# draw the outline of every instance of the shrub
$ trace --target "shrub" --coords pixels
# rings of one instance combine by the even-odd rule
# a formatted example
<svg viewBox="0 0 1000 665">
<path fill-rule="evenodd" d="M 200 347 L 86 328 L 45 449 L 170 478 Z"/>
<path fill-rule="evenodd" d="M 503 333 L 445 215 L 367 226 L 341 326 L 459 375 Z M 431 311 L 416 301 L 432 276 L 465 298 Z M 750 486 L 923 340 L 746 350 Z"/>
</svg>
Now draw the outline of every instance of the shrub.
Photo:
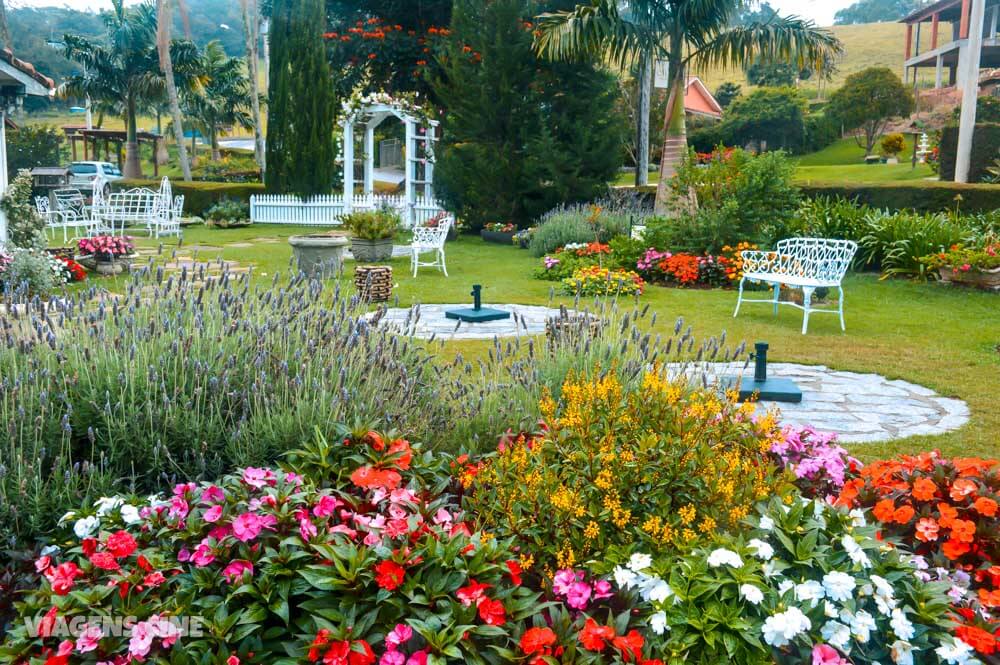
<svg viewBox="0 0 1000 665">
<path fill-rule="evenodd" d="M 1000 268 L 1000 242 L 994 242 L 979 248 L 968 248 L 961 245 L 953 245 L 948 250 L 922 257 L 921 262 L 931 270 L 938 270 L 942 268 L 950 268 L 955 272 L 983 271 Z"/>
<path fill-rule="evenodd" d="M 249 203 L 226 198 L 215 203 L 204 212 L 204 216 L 207 221 L 216 222 L 229 222 L 247 220 L 250 218 L 250 214 Z"/>
<path fill-rule="evenodd" d="M 805 118 L 805 134 L 804 143 L 801 150 L 802 154 L 817 152 L 831 145 L 841 138 L 841 126 L 836 120 L 823 113 L 812 113 Z"/>
<path fill-rule="evenodd" d="M 988 169 L 992 166 L 1000 148 L 1000 124 L 977 122 L 974 129 L 974 137 L 970 159 L 969 183 L 976 183 L 984 181 L 989 175 Z M 945 181 L 954 181 L 959 129 L 956 125 L 942 128 L 939 146 L 940 172 L 941 179 Z"/>
<path fill-rule="evenodd" d="M 131 238 L 124 236 L 103 235 L 84 238 L 79 239 L 77 244 L 78 250 L 81 254 L 94 256 L 105 260 L 109 260 L 115 257 L 123 257 L 131 255 L 136 250 Z"/>
<path fill-rule="evenodd" d="M 541 405 L 544 428 L 541 434 L 510 436 L 466 478 L 466 508 L 480 516 L 485 526 L 502 537 L 516 536 L 523 552 L 544 569 L 568 567 L 580 562 L 605 560 L 610 548 L 647 547 L 687 549 L 725 529 L 737 526 L 748 514 L 753 502 L 773 493 L 776 482 L 766 454 L 772 439 L 780 434 L 772 418 L 749 419 L 753 405 L 737 405 L 711 389 L 691 390 L 682 379 L 667 381 L 662 367 L 643 372 L 640 385 L 630 388 L 611 373 L 571 376 L 562 387 L 561 400 L 545 397 Z"/>
<path fill-rule="evenodd" d="M 203 266 L 183 275 L 168 278 L 143 270 L 132 276 L 122 296 L 86 292 L 63 299 L 43 321 L 25 320 L 26 326 L 53 326 L 51 336 L 5 335 L 0 350 L 0 449 L 0 521 L 3 536 L 32 537 L 46 532 L 62 512 L 123 483 L 137 491 L 156 491 L 168 479 L 214 478 L 240 464 L 267 464 L 314 432 L 331 433 L 332 422 L 363 420 L 382 426 L 404 426 L 410 431 L 445 432 L 451 406 L 440 398 L 436 381 L 427 383 L 429 354 L 415 343 L 363 319 L 364 310 L 341 294 L 321 298 L 321 285 L 295 276 L 285 282 L 276 278 L 269 287 L 252 288 L 248 276 L 202 277 Z"/>
<path fill-rule="evenodd" d="M 394 238 L 399 228 L 401 220 L 398 214 L 393 210 L 386 208 L 373 211 L 354 212 L 342 218 L 343 225 L 350 231 L 352 237 L 364 240 L 381 240 Z"/>
<path fill-rule="evenodd" d="M 640 295 L 643 291 L 645 284 L 644 280 L 635 272 L 622 270 L 612 270 L 595 265 L 577 268 L 571 277 L 563 280 L 563 289 L 567 294 L 591 297 L 598 296 Z"/>
<path fill-rule="evenodd" d="M 818 196 L 814 198 L 805 198 L 800 204 L 791 229 L 792 233 L 799 236 L 851 240 L 858 241 L 867 234 L 866 218 L 872 212 L 869 206 L 839 197 Z"/>
<path fill-rule="evenodd" d="M 22 124 L 15 130 L 6 132 L 7 146 L 7 167 L 10 173 L 17 173 L 23 169 L 30 169 L 41 166 L 53 167 L 62 164 L 61 151 L 63 133 L 60 128 L 48 125 L 34 125 Z"/>
<path fill-rule="evenodd" d="M 921 258 L 962 241 L 969 232 L 957 216 L 945 213 L 928 215 L 906 212 L 888 213 L 880 211 L 871 211 L 865 217 L 867 232 L 859 241 L 861 260 L 864 264 L 878 266 L 884 275 L 926 277 L 927 266 L 920 262 Z"/>
<path fill-rule="evenodd" d="M 727 110 L 720 131 L 729 145 L 740 145 L 757 144 L 764 150 L 786 150 L 794 153 L 801 149 L 805 139 L 805 117 L 808 103 L 797 89 L 789 87 L 759 88 L 747 96 L 738 98 Z"/>
<path fill-rule="evenodd" d="M 713 153 L 707 165 L 699 165 L 695 154 L 690 152 L 671 183 L 673 205 L 682 213 L 678 219 L 664 220 L 656 230 L 649 224 L 644 239 L 659 249 L 712 254 L 718 253 L 724 245 L 735 245 L 742 241 L 769 243 L 774 239 L 783 237 L 799 203 L 799 195 L 791 180 L 795 165 L 781 151 L 755 155 L 739 149 Z M 687 202 L 691 191 L 697 195 L 698 209 L 692 212 Z"/>
<path fill-rule="evenodd" d="M 724 534 L 711 546 L 701 546 L 679 558 L 638 555 L 615 571 L 616 582 L 625 589 L 645 589 L 654 609 L 648 618 L 652 631 L 666 634 L 665 652 L 673 655 L 673 662 L 755 664 L 777 662 L 847 664 L 911 663 L 912 654 L 926 654 L 919 662 L 932 662 L 935 649 L 968 651 L 944 631 L 948 606 L 945 585 L 919 581 L 916 568 L 901 551 L 884 546 L 860 512 L 849 514 L 817 500 L 783 500 L 777 497 L 759 508 L 759 518 L 753 520 L 754 529 L 745 535 Z"/>
<path fill-rule="evenodd" d="M 882 137 L 880 144 L 882 154 L 890 157 L 894 157 L 903 152 L 906 148 L 906 140 L 902 133 L 892 133 Z"/>
<path fill-rule="evenodd" d="M 66 283 L 67 279 L 62 264 L 46 253 L 32 249 L 15 249 L 8 259 L 0 261 L 0 281 L 0 290 L 16 301 L 35 296 L 45 297 L 53 293 L 58 286 Z"/>
<path fill-rule="evenodd" d="M 509 544 L 476 530 L 448 497 L 417 480 L 435 462 L 406 441 L 371 433 L 295 452 L 298 464 L 310 469 L 333 462 L 334 475 L 322 477 L 329 490 L 290 470 L 248 467 L 213 484 L 176 484 L 170 497 L 141 504 L 127 504 L 110 497 L 97 509 L 105 515 L 80 518 L 73 529 L 83 541 L 59 554 L 39 559 L 35 566 L 45 578 L 19 609 L 23 616 L 42 619 L 42 637 L 33 637 L 23 625 L 14 630 L 2 650 L 9 659 L 37 658 L 63 640 L 53 629 L 76 616 L 135 616 L 139 623 L 130 636 L 92 634 L 92 650 L 85 639 L 77 639 L 75 649 L 82 657 L 103 660 L 125 657 L 194 665 L 232 656 L 244 662 L 345 662 L 370 664 L 387 652 L 444 662 L 498 663 L 518 648 L 528 620 L 546 608 L 539 594 L 522 585 L 518 557 Z M 200 637 L 177 634 L 179 617 L 202 621 Z M 151 639 L 142 639 L 143 628 L 152 629 Z"/>
<path fill-rule="evenodd" d="M 606 199 L 587 205 L 564 205 L 550 211 L 541 218 L 531 239 L 530 249 L 533 254 L 540 257 L 568 244 L 577 243 L 587 243 L 598 241 L 606 243 L 619 236 L 628 236 L 632 225 L 642 224 L 648 213 L 645 209 L 638 207 L 634 201 L 629 199 Z"/>
<path fill-rule="evenodd" d="M 47 246 L 47 239 L 45 235 L 45 221 L 37 212 L 31 197 L 33 181 L 29 170 L 20 170 L 0 199 L 0 208 L 7 217 L 9 240 L 11 245 L 16 248 L 20 248 L 41 250 Z"/>
<path fill-rule="evenodd" d="M 902 210 L 914 210 L 918 212 L 939 212 L 952 209 L 959 205 L 964 213 L 991 212 L 1000 208 L 1000 186 L 987 184 L 967 184 L 921 180 L 883 183 L 835 183 L 811 182 L 799 184 L 800 191 L 806 198 L 827 197 L 839 197 L 876 208 L 893 211 Z"/>
</svg>

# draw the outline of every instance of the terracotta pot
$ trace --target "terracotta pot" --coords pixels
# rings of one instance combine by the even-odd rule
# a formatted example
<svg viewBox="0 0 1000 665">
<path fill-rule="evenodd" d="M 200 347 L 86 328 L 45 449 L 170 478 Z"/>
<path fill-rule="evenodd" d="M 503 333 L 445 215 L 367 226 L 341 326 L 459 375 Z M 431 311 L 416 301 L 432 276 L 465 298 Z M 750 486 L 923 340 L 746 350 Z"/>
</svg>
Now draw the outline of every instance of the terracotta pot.
<svg viewBox="0 0 1000 665">
<path fill-rule="evenodd" d="M 949 283 L 961 284 L 983 289 L 1000 290 L 1000 268 L 982 270 L 956 271 L 952 267 L 939 267 L 939 275 L 942 282 Z"/>
<path fill-rule="evenodd" d="M 481 232 L 481 237 L 484 241 L 492 243 L 503 244 L 513 246 L 514 232 L 507 233 L 494 231 L 490 231 L 483 229 Z"/>
</svg>

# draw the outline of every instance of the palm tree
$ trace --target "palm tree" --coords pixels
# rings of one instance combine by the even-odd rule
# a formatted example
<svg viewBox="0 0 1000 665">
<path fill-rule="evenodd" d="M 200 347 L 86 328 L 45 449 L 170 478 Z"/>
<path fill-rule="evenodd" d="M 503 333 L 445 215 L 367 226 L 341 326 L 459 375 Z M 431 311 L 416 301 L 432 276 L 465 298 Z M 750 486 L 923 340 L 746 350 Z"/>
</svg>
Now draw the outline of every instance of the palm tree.
<svg viewBox="0 0 1000 665">
<path fill-rule="evenodd" d="M 207 83 L 199 90 L 186 96 L 185 102 L 186 110 L 199 126 L 200 131 L 209 137 L 212 151 L 212 160 L 219 161 L 218 134 L 221 125 L 237 125 L 243 128 L 251 128 L 252 119 L 249 111 L 251 88 L 242 60 L 227 55 L 220 41 L 214 40 L 206 44 L 201 57 L 201 73 Z"/>
<path fill-rule="evenodd" d="M 147 2 L 126 8 L 122 0 L 112 0 L 113 10 L 102 15 L 106 33 L 105 38 L 99 42 L 79 35 L 65 35 L 65 56 L 83 65 L 83 73 L 71 77 L 64 87 L 66 94 L 91 98 L 98 107 L 123 116 L 126 124 L 126 155 L 124 173 L 125 177 L 136 178 L 142 176 L 136 132 L 137 112 L 143 106 L 166 95 L 166 80 L 160 69 L 159 56 L 156 46 L 157 23 L 155 7 Z M 197 60 L 197 52 L 191 43 L 171 42 L 170 47 L 170 58 L 176 77 L 188 81 Z"/>
<path fill-rule="evenodd" d="M 255 143 L 255 157 L 258 167 L 263 175 L 266 169 L 265 149 L 262 118 L 260 106 L 261 91 L 258 64 L 258 47 L 260 32 L 261 18 L 257 0 L 240 0 L 246 46 L 246 59 L 251 88 L 251 109 Z"/>
<path fill-rule="evenodd" d="M 164 76 L 167 96 L 178 153 L 184 181 L 189 183 L 192 179 L 191 169 L 184 141 L 182 120 L 177 89 L 174 77 L 173 64 L 170 51 L 171 40 L 170 35 L 172 16 L 169 0 L 156 0 L 157 18 L 157 27 L 156 44 L 160 68 Z"/>
<path fill-rule="evenodd" d="M 794 17 L 775 17 L 734 27 L 734 19 L 741 10 L 756 4 L 756 0 L 591 0 L 570 10 L 543 14 L 538 17 L 537 51 L 545 57 L 564 60 L 603 54 L 623 68 L 650 51 L 667 59 L 670 67 L 668 103 L 664 119 L 664 142 L 656 200 L 656 212 L 668 213 L 668 183 L 687 151 L 684 99 L 689 68 L 694 65 L 738 67 L 759 57 L 774 61 L 795 60 L 803 66 L 820 64 L 825 58 L 841 53 L 841 44 L 830 31 L 816 27 L 813 22 Z"/>
</svg>

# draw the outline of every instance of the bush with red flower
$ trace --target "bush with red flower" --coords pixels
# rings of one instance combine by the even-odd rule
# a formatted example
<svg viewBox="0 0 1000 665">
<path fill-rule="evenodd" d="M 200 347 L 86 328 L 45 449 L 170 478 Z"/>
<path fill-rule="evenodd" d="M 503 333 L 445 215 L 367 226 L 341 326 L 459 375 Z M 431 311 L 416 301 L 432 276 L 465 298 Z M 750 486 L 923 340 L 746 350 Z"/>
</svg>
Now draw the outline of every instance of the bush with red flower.
<svg viewBox="0 0 1000 665">
<path fill-rule="evenodd" d="M 124 236 L 102 235 L 78 239 L 78 250 L 81 254 L 95 257 L 101 260 L 109 260 L 129 256 L 134 252 L 135 247 L 130 237 Z"/>
</svg>

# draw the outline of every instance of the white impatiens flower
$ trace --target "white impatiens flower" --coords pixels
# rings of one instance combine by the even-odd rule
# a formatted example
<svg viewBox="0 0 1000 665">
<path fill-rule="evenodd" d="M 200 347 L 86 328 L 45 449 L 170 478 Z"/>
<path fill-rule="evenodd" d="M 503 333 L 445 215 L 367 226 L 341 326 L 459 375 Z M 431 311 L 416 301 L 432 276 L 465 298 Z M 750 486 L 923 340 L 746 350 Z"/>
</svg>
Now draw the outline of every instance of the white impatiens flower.
<svg viewBox="0 0 1000 665">
<path fill-rule="evenodd" d="M 645 601 L 662 602 L 673 596 L 673 591 L 669 585 L 663 580 L 659 578 L 650 578 L 642 587 L 641 594 Z"/>
<path fill-rule="evenodd" d="M 707 560 L 710 567 L 718 567 L 723 565 L 727 565 L 736 568 L 740 568 L 744 565 L 742 560 L 736 552 L 724 548 L 720 548 L 711 552 Z"/>
<path fill-rule="evenodd" d="M 854 509 L 850 511 L 849 515 L 852 519 L 852 523 L 854 527 L 865 527 L 867 524 L 865 516 L 864 511 L 860 509 Z"/>
<path fill-rule="evenodd" d="M 823 599 L 825 595 L 824 587 L 818 581 L 810 580 L 806 582 L 795 585 L 795 597 L 799 602 L 812 601 L 812 607 L 816 607 L 819 601 Z"/>
<path fill-rule="evenodd" d="M 913 625 L 907 618 L 904 611 L 898 608 L 892 610 L 890 622 L 893 631 L 900 640 L 911 640 L 915 633 Z"/>
<path fill-rule="evenodd" d="M 103 517 L 109 514 L 113 510 L 121 505 L 125 502 L 119 497 L 101 497 L 93 504 L 96 509 L 96 513 L 99 517 Z"/>
<path fill-rule="evenodd" d="M 652 563 L 652 559 L 651 555 L 642 553 L 633 553 L 630 558 L 628 565 L 628 568 L 637 573 L 642 571 L 650 567 Z"/>
<path fill-rule="evenodd" d="M 75 534 L 78 538 L 83 539 L 89 537 L 99 526 L 99 519 L 95 516 L 89 516 L 77 520 L 73 528 Z"/>
<path fill-rule="evenodd" d="M 871 614 L 864 610 L 859 610 L 850 621 L 851 632 L 859 643 L 864 644 L 869 641 L 871 633 L 876 630 L 877 626 L 874 618 Z"/>
<path fill-rule="evenodd" d="M 763 593 L 759 588 L 751 584 L 742 584 L 739 589 L 740 595 L 753 605 L 759 605 L 763 600 Z"/>
<path fill-rule="evenodd" d="M 748 541 L 748 547 L 754 550 L 754 555 L 762 561 L 767 561 L 774 557 L 774 548 L 768 543 L 756 538 Z"/>
<path fill-rule="evenodd" d="M 778 570 L 774 560 L 772 560 L 764 563 L 762 567 L 762 572 L 765 578 L 769 578 L 778 576 L 782 573 Z"/>
<path fill-rule="evenodd" d="M 840 541 L 853 563 L 859 565 L 863 568 L 868 568 L 872 565 L 868 556 L 853 537 L 849 535 L 844 535 Z"/>
<path fill-rule="evenodd" d="M 130 525 L 136 524 L 142 521 L 138 508 L 130 504 L 126 504 L 121 507 L 120 512 L 121 517 L 125 524 Z"/>
<path fill-rule="evenodd" d="M 760 518 L 759 523 L 759 528 L 762 530 L 769 531 L 774 528 L 774 524 L 773 520 L 769 517 L 765 515 Z"/>
<path fill-rule="evenodd" d="M 827 596 L 832 600 L 840 602 L 844 602 L 850 599 L 856 586 L 856 581 L 854 577 L 845 573 L 837 571 L 833 571 L 824 575 L 822 584 Z"/>
<path fill-rule="evenodd" d="M 838 618 L 839 614 L 836 605 L 828 600 L 824 600 L 824 615 L 829 618 Z"/>
<path fill-rule="evenodd" d="M 779 595 L 782 595 L 790 589 L 795 588 L 795 583 L 790 580 L 783 580 L 778 587 L 778 591 Z"/>
<path fill-rule="evenodd" d="M 880 613 L 887 615 L 896 607 L 897 603 L 894 597 L 894 591 L 890 583 L 879 575 L 872 575 L 871 580 L 874 585 L 874 598 L 876 606 Z"/>
<path fill-rule="evenodd" d="M 58 525 L 62 525 L 66 523 L 75 518 L 76 513 L 73 511 L 69 511 L 62 516 L 58 521 Z"/>
<path fill-rule="evenodd" d="M 897 665 L 913 665 L 913 646 L 908 642 L 902 640 L 898 640 L 890 646 L 890 651 L 893 662 Z"/>
<path fill-rule="evenodd" d="M 667 630 L 667 621 L 666 612 L 660 611 L 651 616 L 649 622 L 651 630 L 657 635 L 661 635 Z"/>
<path fill-rule="evenodd" d="M 974 658 L 972 647 L 958 639 L 954 639 L 951 643 L 945 642 L 934 651 L 941 660 L 950 665 L 969 665 L 978 661 Z"/>
<path fill-rule="evenodd" d="M 763 635 L 766 643 L 772 646 L 781 647 L 786 645 L 797 636 L 811 628 L 811 623 L 808 617 L 795 607 L 791 607 L 786 611 L 772 615 L 766 619 L 763 628 Z"/>
<path fill-rule="evenodd" d="M 622 588 L 626 589 L 630 589 L 638 583 L 638 576 L 630 569 L 620 566 L 616 566 L 613 572 L 613 576 L 617 585 Z"/>
<path fill-rule="evenodd" d="M 843 651 L 847 646 L 851 637 L 851 631 L 848 626 L 838 621 L 827 621 L 821 629 L 821 635 L 828 644 Z"/>
</svg>

